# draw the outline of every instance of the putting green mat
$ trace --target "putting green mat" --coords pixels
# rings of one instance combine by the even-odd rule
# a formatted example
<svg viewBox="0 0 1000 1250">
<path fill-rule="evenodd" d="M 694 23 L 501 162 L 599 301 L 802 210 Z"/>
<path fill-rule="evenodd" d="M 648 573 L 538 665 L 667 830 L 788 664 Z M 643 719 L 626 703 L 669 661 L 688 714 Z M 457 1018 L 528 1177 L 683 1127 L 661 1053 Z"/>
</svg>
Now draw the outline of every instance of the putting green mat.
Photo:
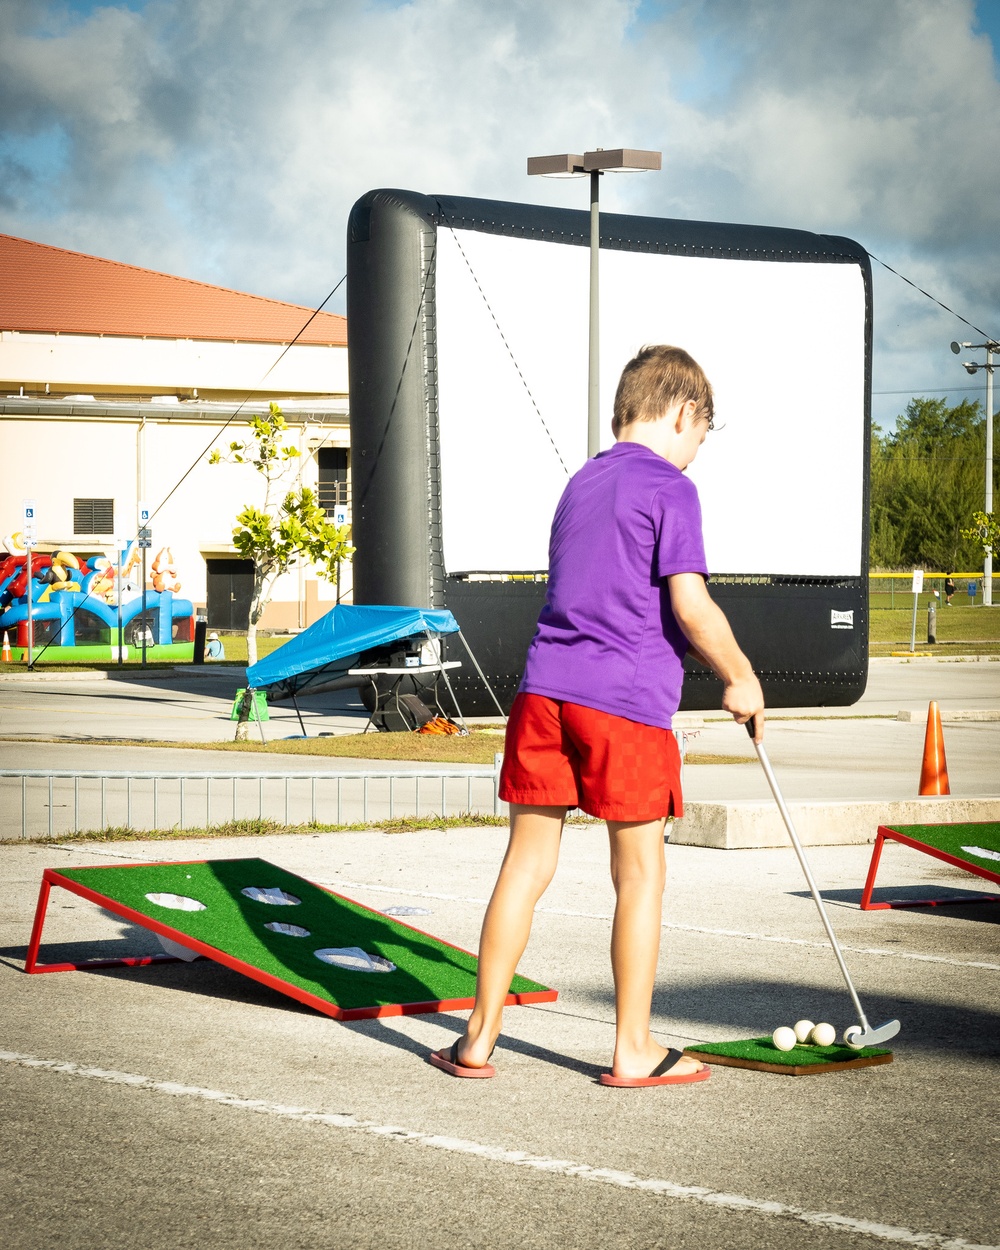
<svg viewBox="0 0 1000 1250">
<path fill-rule="evenodd" d="M 785 1071 L 800 1075 L 835 1070 L 846 1067 L 860 1067 L 892 1062 L 892 1050 L 874 1047 L 867 1047 L 856 1050 L 838 1042 L 829 1046 L 797 1045 L 789 1051 L 780 1051 L 769 1036 L 720 1043 L 693 1044 L 685 1048 L 685 1052 L 701 1059 L 705 1062 L 753 1068 L 766 1071 Z"/>
<path fill-rule="evenodd" d="M 952 824 L 888 825 L 884 827 L 911 839 L 925 844 L 992 874 L 1000 874 L 1000 821 Z M 976 851 L 986 851 L 994 854 L 976 854 Z"/>
<path fill-rule="evenodd" d="M 106 899 L 171 928 L 181 940 L 185 934 L 249 967 L 240 970 L 253 977 L 255 969 L 286 984 L 292 997 L 317 999 L 314 1005 L 328 1014 L 394 1014 L 393 1007 L 419 1005 L 432 1012 L 444 1001 L 450 1007 L 474 997 L 477 957 L 384 915 L 327 891 L 260 858 L 233 860 L 61 869 L 52 878 L 63 877 Z M 329 964 L 314 955 L 317 949 L 355 947 L 397 965 L 392 972 L 356 971 Z M 557 992 L 526 978 L 515 975 L 510 992 L 522 1001 L 553 1000 Z M 241 891 L 255 887 L 259 890 L 280 890 L 300 902 L 288 906 L 253 900 Z M 157 904 L 148 895 L 174 895 L 196 900 L 204 910 L 184 910 Z M 308 930 L 308 936 L 286 935 L 264 927 L 275 922 Z"/>
</svg>

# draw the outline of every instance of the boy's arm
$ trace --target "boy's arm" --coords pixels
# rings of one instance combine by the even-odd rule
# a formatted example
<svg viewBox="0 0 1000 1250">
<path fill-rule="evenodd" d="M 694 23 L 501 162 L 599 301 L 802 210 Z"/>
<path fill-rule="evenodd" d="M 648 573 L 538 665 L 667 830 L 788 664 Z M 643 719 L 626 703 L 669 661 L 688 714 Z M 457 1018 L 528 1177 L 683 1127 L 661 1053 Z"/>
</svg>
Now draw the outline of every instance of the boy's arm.
<svg viewBox="0 0 1000 1250">
<path fill-rule="evenodd" d="M 673 615 L 690 642 L 690 650 L 696 659 L 714 672 L 725 685 L 722 708 L 731 713 L 738 723 L 744 724 L 754 717 L 755 742 L 763 741 L 764 701 L 760 684 L 747 658 L 739 648 L 725 615 L 710 597 L 704 578 L 698 573 L 673 574 L 667 578 Z"/>
</svg>

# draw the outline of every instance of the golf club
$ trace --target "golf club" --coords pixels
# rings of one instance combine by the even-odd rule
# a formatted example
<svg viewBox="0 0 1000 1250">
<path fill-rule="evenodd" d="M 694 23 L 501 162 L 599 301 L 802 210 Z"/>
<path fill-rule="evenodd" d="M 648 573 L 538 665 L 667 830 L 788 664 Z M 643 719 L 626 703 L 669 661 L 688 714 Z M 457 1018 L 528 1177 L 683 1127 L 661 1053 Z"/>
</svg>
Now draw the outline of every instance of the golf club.
<svg viewBox="0 0 1000 1250">
<path fill-rule="evenodd" d="M 777 783 L 764 744 L 754 742 L 755 749 L 777 806 L 780 812 L 841 970 L 846 985 L 859 1017 L 860 1025 L 852 1025 L 844 1032 L 844 1041 L 852 1050 L 880 1044 L 895 1036 L 900 1030 L 900 1023 L 896 1018 L 874 1028 L 869 1023 L 851 978 L 803 849 Z M 752 716 L 745 724 L 749 735 L 753 740 L 755 731 L 755 722 Z"/>
</svg>

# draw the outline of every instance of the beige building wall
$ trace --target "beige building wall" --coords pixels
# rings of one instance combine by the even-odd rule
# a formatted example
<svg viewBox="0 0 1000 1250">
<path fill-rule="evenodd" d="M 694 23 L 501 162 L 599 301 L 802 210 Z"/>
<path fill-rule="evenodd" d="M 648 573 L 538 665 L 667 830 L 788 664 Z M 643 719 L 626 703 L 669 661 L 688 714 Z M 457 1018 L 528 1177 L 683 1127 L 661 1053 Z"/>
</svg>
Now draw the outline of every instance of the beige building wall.
<svg viewBox="0 0 1000 1250">
<path fill-rule="evenodd" d="M 113 551 L 113 538 L 134 539 L 140 498 L 155 510 L 148 564 L 166 547 L 181 584 L 180 594 L 204 610 L 207 596 L 207 559 L 239 558 L 231 538 L 236 516 L 247 504 L 264 505 L 264 480 L 249 465 L 208 464 L 209 450 L 248 437 L 247 425 L 236 421 L 224 429 L 222 419 L 198 419 L 159 411 L 152 405 L 141 417 L 3 413 L 0 424 L 0 536 L 10 538 L 21 526 L 24 498 L 35 499 L 39 552 L 67 549 L 79 555 Z M 328 610 L 336 598 L 336 588 L 322 580 L 309 565 L 280 577 L 261 627 L 280 629 L 303 628 Z M 303 452 L 283 481 L 285 491 L 298 484 L 318 489 L 317 448 L 349 446 L 346 414 L 294 421 L 285 441 Z M 113 498 L 115 534 L 74 534 L 73 499 Z M 351 599 L 350 567 L 343 567 L 341 597 Z"/>
<path fill-rule="evenodd" d="M 299 483 L 317 489 L 319 447 L 349 447 L 347 348 L 296 344 L 280 359 L 282 344 L 0 332 L 0 539 L 21 529 L 24 498 L 35 499 L 40 552 L 68 549 L 79 555 L 113 552 L 113 538 L 135 538 L 139 500 L 155 510 L 148 564 L 166 547 L 181 584 L 180 594 L 205 610 L 209 558 L 239 558 L 231 538 L 236 517 L 247 504 L 263 505 L 264 481 L 249 465 L 208 464 L 209 451 L 249 437 L 248 416 L 277 400 L 290 426 L 285 442 L 301 451 L 284 480 L 286 490 Z M 307 626 L 332 606 L 338 591 L 305 566 L 280 578 L 261 627 L 290 630 Z M 115 534 L 74 534 L 73 500 L 77 498 L 114 499 Z M 342 569 L 341 598 L 351 599 L 350 564 Z"/>
<path fill-rule="evenodd" d="M 266 374 L 267 391 L 273 395 L 348 395 L 347 347 L 295 344 L 278 360 L 284 344 L 34 333 L 4 330 L 0 332 L 0 389 L 17 393 L 56 392 L 92 392 L 107 395 L 173 394 L 185 398 L 243 398 L 251 391 L 259 391 Z"/>
</svg>

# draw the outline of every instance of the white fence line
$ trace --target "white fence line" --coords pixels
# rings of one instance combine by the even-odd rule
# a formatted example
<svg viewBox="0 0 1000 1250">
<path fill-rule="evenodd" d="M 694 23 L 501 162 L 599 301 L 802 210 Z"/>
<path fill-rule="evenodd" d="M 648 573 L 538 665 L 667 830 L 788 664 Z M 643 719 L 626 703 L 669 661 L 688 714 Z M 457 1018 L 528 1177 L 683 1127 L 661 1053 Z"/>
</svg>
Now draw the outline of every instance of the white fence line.
<svg viewBox="0 0 1000 1250">
<path fill-rule="evenodd" d="M 281 819 L 285 825 L 364 823 L 403 816 L 440 815 L 485 811 L 500 815 L 504 807 L 499 798 L 500 755 L 495 756 L 493 769 L 331 772 L 228 772 L 0 770 L 0 838 L 57 838 L 83 830 L 125 827 L 139 832 L 167 828 L 199 828 L 242 819 Z"/>
</svg>

